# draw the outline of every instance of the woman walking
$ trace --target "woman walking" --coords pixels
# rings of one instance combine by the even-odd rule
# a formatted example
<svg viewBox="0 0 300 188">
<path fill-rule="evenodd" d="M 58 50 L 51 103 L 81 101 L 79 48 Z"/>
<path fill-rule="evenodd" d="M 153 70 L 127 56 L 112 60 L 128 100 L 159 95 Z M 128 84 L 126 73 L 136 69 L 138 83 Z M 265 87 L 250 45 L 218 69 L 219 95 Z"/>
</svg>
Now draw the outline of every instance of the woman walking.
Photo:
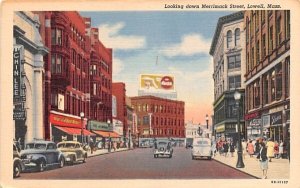
<svg viewBox="0 0 300 188">
<path fill-rule="evenodd" d="M 231 140 L 229 145 L 229 149 L 231 154 L 231 157 L 233 157 L 235 151 L 235 147 L 233 141 Z"/>
<path fill-rule="evenodd" d="M 259 153 L 257 157 L 258 158 L 260 163 L 260 167 L 262 170 L 263 174 L 262 179 L 266 179 L 267 178 L 268 162 L 267 153 L 267 149 L 264 142 L 261 142 L 260 145 L 261 147 Z"/>
<path fill-rule="evenodd" d="M 282 158 L 283 154 L 283 147 L 284 145 L 282 140 L 281 139 L 279 146 L 279 158 Z"/>
<path fill-rule="evenodd" d="M 272 162 L 271 159 L 274 158 L 274 149 L 275 145 L 271 138 L 270 138 L 266 145 L 267 149 L 267 157 L 269 158 L 269 162 Z"/>
<path fill-rule="evenodd" d="M 229 146 L 227 141 L 225 141 L 223 145 L 224 156 L 227 157 L 227 153 L 228 153 Z"/>
<path fill-rule="evenodd" d="M 277 160 L 279 157 L 279 145 L 277 141 L 275 141 L 274 150 L 274 156 Z"/>
<path fill-rule="evenodd" d="M 250 140 L 247 146 L 247 150 L 250 157 L 252 157 L 254 153 L 254 147 L 252 143 L 252 140 Z"/>
</svg>

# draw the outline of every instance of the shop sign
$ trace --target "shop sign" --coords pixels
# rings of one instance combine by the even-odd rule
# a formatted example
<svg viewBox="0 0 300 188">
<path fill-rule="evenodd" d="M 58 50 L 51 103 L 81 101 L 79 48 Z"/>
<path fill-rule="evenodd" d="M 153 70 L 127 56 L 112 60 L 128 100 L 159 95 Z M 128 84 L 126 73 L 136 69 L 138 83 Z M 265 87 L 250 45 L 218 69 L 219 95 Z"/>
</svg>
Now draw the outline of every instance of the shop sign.
<svg viewBox="0 0 300 188">
<path fill-rule="evenodd" d="M 260 119 L 252 119 L 249 124 L 249 126 L 253 126 L 256 127 L 261 126 L 262 122 L 262 120 Z"/>
<path fill-rule="evenodd" d="M 21 92 L 21 53 L 22 47 L 20 46 L 15 46 L 13 50 L 13 95 L 14 101 L 18 101 L 20 100 Z"/>
<path fill-rule="evenodd" d="M 111 124 L 110 126 L 105 122 L 100 122 L 91 120 L 91 121 L 88 122 L 88 126 L 90 130 L 94 130 L 111 131 L 113 130 L 113 126 Z"/>
<path fill-rule="evenodd" d="M 260 117 L 260 116 L 259 112 L 253 112 L 255 113 L 245 114 L 244 118 L 245 120 L 249 120 Z"/>
<path fill-rule="evenodd" d="M 262 116 L 262 123 L 264 128 L 266 128 L 270 127 L 270 115 L 264 115 L 266 116 Z"/>
<path fill-rule="evenodd" d="M 282 124 L 282 111 L 278 112 L 275 113 L 271 114 L 270 113 L 270 117 L 271 125 L 273 126 L 277 126 Z"/>
<path fill-rule="evenodd" d="M 225 125 L 219 125 L 218 127 L 217 125 L 216 132 L 218 133 L 226 131 L 225 130 Z"/>
<path fill-rule="evenodd" d="M 25 120 L 26 118 L 26 111 L 21 109 L 17 109 L 19 110 L 14 110 L 13 113 L 13 120 Z"/>
<path fill-rule="evenodd" d="M 50 120 L 51 124 L 62 126 L 68 127 L 81 128 L 82 126 L 82 124 L 81 119 L 78 119 L 74 118 L 61 115 L 54 114 L 50 114 Z"/>
</svg>

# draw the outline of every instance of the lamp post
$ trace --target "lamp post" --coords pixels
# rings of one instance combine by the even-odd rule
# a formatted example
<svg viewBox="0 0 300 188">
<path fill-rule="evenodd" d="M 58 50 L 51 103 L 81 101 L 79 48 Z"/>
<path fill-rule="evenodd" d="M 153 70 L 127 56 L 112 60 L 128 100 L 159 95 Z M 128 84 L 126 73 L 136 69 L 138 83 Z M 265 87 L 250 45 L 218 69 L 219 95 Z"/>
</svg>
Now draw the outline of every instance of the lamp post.
<svg viewBox="0 0 300 188">
<path fill-rule="evenodd" d="M 209 119 L 208 114 L 206 114 L 206 120 L 207 128 L 208 130 L 208 125 Z"/>
<path fill-rule="evenodd" d="M 238 134 L 238 160 L 236 166 L 236 168 L 244 168 L 245 166 L 243 162 L 242 153 L 241 137 L 240 134 L 240 102 L 241 94 L 237 91 L 235 91 L 234 96 L 235 102 L 236 100 L 237 112 L 237 118 Z"/>
<path fill-rule="evenodd" d="M 83 125 L 84 127 L 83 122 L 84 116 L 84 112 L 80 112 L 81 124 L 81 142 L 83 145 L 83 138 L 84 136 Z"/>
</svg>

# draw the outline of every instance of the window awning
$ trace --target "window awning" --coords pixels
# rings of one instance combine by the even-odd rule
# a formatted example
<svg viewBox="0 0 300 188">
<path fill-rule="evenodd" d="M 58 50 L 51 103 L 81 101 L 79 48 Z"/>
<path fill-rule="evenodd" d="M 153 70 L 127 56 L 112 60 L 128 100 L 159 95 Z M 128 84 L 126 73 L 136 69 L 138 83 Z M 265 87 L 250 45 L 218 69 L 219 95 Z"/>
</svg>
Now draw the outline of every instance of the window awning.
<svg viewBox="0 0 300 188">
<path fill-rule="evenodd" d="M 107 137 L 116 138 L 120 137 L 120 136 L 118 133 L 114 132 L 106 131 L 92 130 L 93 132 L 103 137 L 109 138 Z"/>
<path fill-rule="evenodd" d="M 70 135 L 81 135 L 81 129 L 77 128 L 65 127 L 56 126 L 54 127 Z M 84 136 L 95 136 L 95 134 L 85 129 L 83 129 Z"/>
</svg>

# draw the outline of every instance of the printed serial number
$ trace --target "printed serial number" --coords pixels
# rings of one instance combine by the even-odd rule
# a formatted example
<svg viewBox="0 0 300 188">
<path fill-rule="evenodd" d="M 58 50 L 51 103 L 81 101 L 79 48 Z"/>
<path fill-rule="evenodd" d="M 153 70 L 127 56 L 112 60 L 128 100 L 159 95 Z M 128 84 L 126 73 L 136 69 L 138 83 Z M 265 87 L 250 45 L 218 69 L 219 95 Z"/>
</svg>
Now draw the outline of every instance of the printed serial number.
<svg viewBox="0 0 300 188">
<path fill-rule="evenodd" d="M 282 181 L 284 180 L 272 180 L 271 183 L 276 184 L 288 184 L 288 181 L 286 180 Z"/>
</svg>

